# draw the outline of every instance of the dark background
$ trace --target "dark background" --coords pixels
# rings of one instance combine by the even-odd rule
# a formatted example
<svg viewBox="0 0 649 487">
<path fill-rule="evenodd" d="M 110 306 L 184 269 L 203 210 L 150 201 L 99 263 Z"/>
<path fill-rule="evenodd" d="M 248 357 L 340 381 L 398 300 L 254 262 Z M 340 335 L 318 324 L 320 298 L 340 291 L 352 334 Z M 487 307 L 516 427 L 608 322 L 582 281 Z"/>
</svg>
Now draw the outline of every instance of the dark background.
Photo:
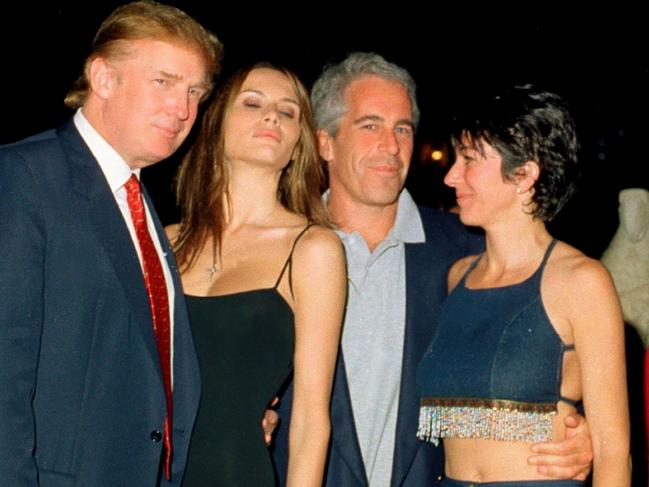
<svg viewBox="0 0 649 487">
<path fill-rule="evenodd" d="M 408 186 L 418 203 L 438 207 L 450 201 L 441 181 L 445 165 L 425 163 L 428 149 L 439 148 L 449 157 L 445 128 L 455 109 L 471 95 L 511 84 L 533 83 L 562 95 L 569 103 L 579 128 L 583 177 L 578 192 L 550 228 L 555 235 L 598 259 L 617 229 L 617 199 L 620 189 L 631 187 L 649 188 L 647 134 L 649 63 L 646 21 L 639 8 L 617 2 L 599 7 L 591 5 L 575 12 L 567 11 L 567 2 L 560 6 L 527 2 L 518 7 L 477 7 L 464 3 L 455 6 L 431 5 L 423 12 L 404 2 L 381 5 L 372 3 L 346 4 L 311 3 L 293 7 L 276 3 L 259 4 L 203 1 L 168 1 L 188 12 L 213 31 L 225 45 L 224 75 L 243 65 L 263 60 L 290 67 L 309 87 L 328 61 L 337 61 L 353 50 L 373 51 L 408 69 L 416 80 L 422 116 Z M 61 101 L 80 70 L 95 30 L 112 9 L 123 2 L 94 0 L 92 6 L 56 1 L 40 6 L 30 2 L 3 8 L 0 17 L 1 89 L 3 110 L 0 143 L 10 142 L 55 125 L 71 115 Z M 629 326 L 629 377 L 637 471 L 646 470 L 641 410 L 642 346 Z M 146 170 L 143 176 L 165 224 L 178 220 L 171 190 L 171 182 L 180 158 L 174 157 Z M 636 477 L 634 485 L 647 485 L 646 476 Z"/>
<path fill-rule="evenodd" d="M 645 142 L 649 104 L 649 61 L 647 31 L 638 8 L 609 4 L 606 9 L 572 13 L 563 8 L 526 3 L 525 9 L 476 8 L 465 4 L 453 8 L 437 6 L 424 14 L 397 4 L 383 7 L 358 5 L 365 13 L 351 13 L 352 8 L 314 4 L 297 16 L 287 7 L 230 2 L 225 13 L 220 3 L 192 1 L 169 1 L 190 13 L 219 36 L 225 45 L 224 74 L 244 65 L 264 59 L 291 68 L 310 86 L 328 61 L 337 61 L 353 50 L 375 51 L 409 70 L 417 82 L 422 118 L 408 186 L 419 203 L 438 207 L 447 196 L 440 182 L 443 166 L 420 163 L 420 148 L 446 148 L 446 126 L 455 109 L 476 92 L 491 92 L 503 85 L 533 83 L 560 94 L 569 102 L 578 125 L 582 147 L 583 178 L 578 192 L 551 228 L 556 235 L 594 257 L 599 257 L 617 228 L 617 194 L 624 187 L 649 187 L 647 148 Z M 98 0 L 91 7 L 69 2 L 55 2 L 39 7 L 28 1 L 5 10 L 0 17 L 0 50 L 3 66 L 1 80 L 4 114 L 0 143 L 13 141 L 56 124 L 70 115 L 61 100 L 79 72 L 93 35 L 101 21 L 121 2 Z M 177 218 L 169 187 L 178 162 L 177 157 L 145 172 L 145 177 L 166 223 Z"/>
</svg>

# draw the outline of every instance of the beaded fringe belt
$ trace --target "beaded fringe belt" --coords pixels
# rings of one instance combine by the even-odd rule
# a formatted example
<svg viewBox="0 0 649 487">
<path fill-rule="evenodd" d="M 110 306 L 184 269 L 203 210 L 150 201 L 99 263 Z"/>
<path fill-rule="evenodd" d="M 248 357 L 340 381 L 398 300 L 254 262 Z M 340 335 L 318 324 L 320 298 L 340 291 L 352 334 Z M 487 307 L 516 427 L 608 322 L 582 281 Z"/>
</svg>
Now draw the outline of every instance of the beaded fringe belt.
<svg viewBox="0 0 649 487">
<path fill-rule="evenodd" d="M 422 398 L 420 405 L 419 427 L 417 433 L 418 438 L 438 445 L 440 438 L 463 438 L 492 439 L 504 441 L 549 442 L 552 438 L 552 417 L 557 414 L 556 404 L 522 402 L 492 399 L 455 398 L 451 399 L 433 398 Z"/>
</svg>

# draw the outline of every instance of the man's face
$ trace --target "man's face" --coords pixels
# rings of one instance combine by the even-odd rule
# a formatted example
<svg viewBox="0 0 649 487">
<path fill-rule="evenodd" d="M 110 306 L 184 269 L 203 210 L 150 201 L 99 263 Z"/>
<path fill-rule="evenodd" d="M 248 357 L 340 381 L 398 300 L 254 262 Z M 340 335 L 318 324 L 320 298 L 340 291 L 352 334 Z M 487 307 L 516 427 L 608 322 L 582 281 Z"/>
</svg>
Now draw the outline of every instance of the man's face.
<svg viewBox="0 0 649 487">
<path fill-rule="evenodd" d="M 186 138 L 196 118 L 199 104 L 208 87 L 205 63 L 198 52 L 187 47 L 157 40 L 145 39 L 130 42 L 131 55 L 124 59 L 112 60 L 103 60 L 107 83 L 100 86 L 100 95 L 104 100 L 102 111 L 103 126 L 100 131 L 102 135 L 132 168 L 146 167 L 170 156 Z"/>
<path fill-rule="evenodd" d="M 341 118 L 338 132 L 335 138 L 319 130 L 320 154 L 329 166 L 330 200 L 341 199 L 352 205 L 370 207 L 385 207 L 395 204 L 406 179 L 413 148 L 413 132 L 412 105 L 406 89 L 402 84 L 373 76 L 367 76 L 354 81 L 347 87 L 345 98 L 347 111 Z"/>
</svg>

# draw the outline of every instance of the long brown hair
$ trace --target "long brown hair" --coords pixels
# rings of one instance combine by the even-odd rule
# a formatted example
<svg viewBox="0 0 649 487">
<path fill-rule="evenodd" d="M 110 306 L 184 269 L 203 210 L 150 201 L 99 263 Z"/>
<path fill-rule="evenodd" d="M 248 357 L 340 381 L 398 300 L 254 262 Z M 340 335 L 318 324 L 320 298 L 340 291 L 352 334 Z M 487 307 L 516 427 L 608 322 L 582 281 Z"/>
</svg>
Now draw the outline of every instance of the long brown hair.
<svg viewBox="0 0 649 487">
<path fill-rule="evenodd" d="M 211 238 L 214 255 L 218 255 L 226 217 L 225 210 L 228 197 L 228 173 L 225 163 L 224 123 L 237 95 L 250 72 L 256 69 L 272 69 L 281 73 L 288 78 L 296 94 L 300 110 L 300 136 L 296 144 L 292 159 L 282 172 L 277 191 L 277 199 L 288 210 L 304 216 L 312 223 L 330 225 L 321 196 L 324 184 L 323 168 L 319 158 L 310 102 L 307 90 L 295 74 L 287 69 L 273 66 L 267 63 L 259 63 L 249 68 L 240 70 L 228 79 L 205 111 L 197 138 L 182 162 L 176 177 L 176 198 L 182 214 L 179 231 L 174 243 L 174 250 L 181 272 L 191 268 L 208 239 Z"/>
</svg>

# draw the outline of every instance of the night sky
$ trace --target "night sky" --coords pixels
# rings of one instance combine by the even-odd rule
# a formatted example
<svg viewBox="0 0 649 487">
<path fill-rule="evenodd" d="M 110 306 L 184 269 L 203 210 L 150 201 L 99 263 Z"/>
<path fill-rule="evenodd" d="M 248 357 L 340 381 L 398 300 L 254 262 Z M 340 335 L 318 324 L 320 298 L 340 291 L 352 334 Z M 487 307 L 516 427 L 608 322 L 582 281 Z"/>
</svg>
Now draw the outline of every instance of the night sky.
<svg viewBox="0 0 649 487">
<path fill-rule="evenodd" d="M 510 10 L 482 7 L 478 9 L 464 2 L 452 8 L 434 2 L 427 15 L 413 9 L 414 2 L 400 2 L 382 6 L 369 2 L 355 4 L 365 12 L 351 15 L 348 7 L 322 2 L 295 7 L 280 3 L 255 4 L 228 2 L 228 13 L 224 15 L 221 2 L 200 1 L 169 1 L 188 12 L 213 31 L 225 45 L 224 73 L 257 61 L 269 61 L 293 69 L 309 88 L 327 62 L 340 60 L 352 50 L 374 51 L 408 69 L 416 80 L 422 117 L 408 185 L 419 203 L 438 206 L 444 193 L 439 182 L 444 168 L 420 164 L 420 148 L 426 144 L 443 148 L 449 119 L 471 94 L 488 93 L 504 85 L 531 83 L 560 94 L 569 102 L 579 128 L 583 177 L 578 192 L 551 227 L 552 232 L 597 259 L 617 229 L 617 195 L 625 187 L 649 187 L 647 139 L 649 108 L 649 64 L 646 17 L 636 9 L 618 3 L 573 13 L 547 3 L 526 2 Z M 54 126 L 71 115 L 63 105 L 65 93 L 79 73 L 93 35 L 102 20 L 121 2 L 96 0 L 81 10 L 76 3 L 52 1 L 42 7 L 29 2 L 4 8 L 0 15 L 1 85 L 4 110 L 0 143 L 10 142 Z M 177 220 L 170 183 L 179 160 L 175 157 L 144 171 L 144 178 L 165 224 Z"/>
</svg>

